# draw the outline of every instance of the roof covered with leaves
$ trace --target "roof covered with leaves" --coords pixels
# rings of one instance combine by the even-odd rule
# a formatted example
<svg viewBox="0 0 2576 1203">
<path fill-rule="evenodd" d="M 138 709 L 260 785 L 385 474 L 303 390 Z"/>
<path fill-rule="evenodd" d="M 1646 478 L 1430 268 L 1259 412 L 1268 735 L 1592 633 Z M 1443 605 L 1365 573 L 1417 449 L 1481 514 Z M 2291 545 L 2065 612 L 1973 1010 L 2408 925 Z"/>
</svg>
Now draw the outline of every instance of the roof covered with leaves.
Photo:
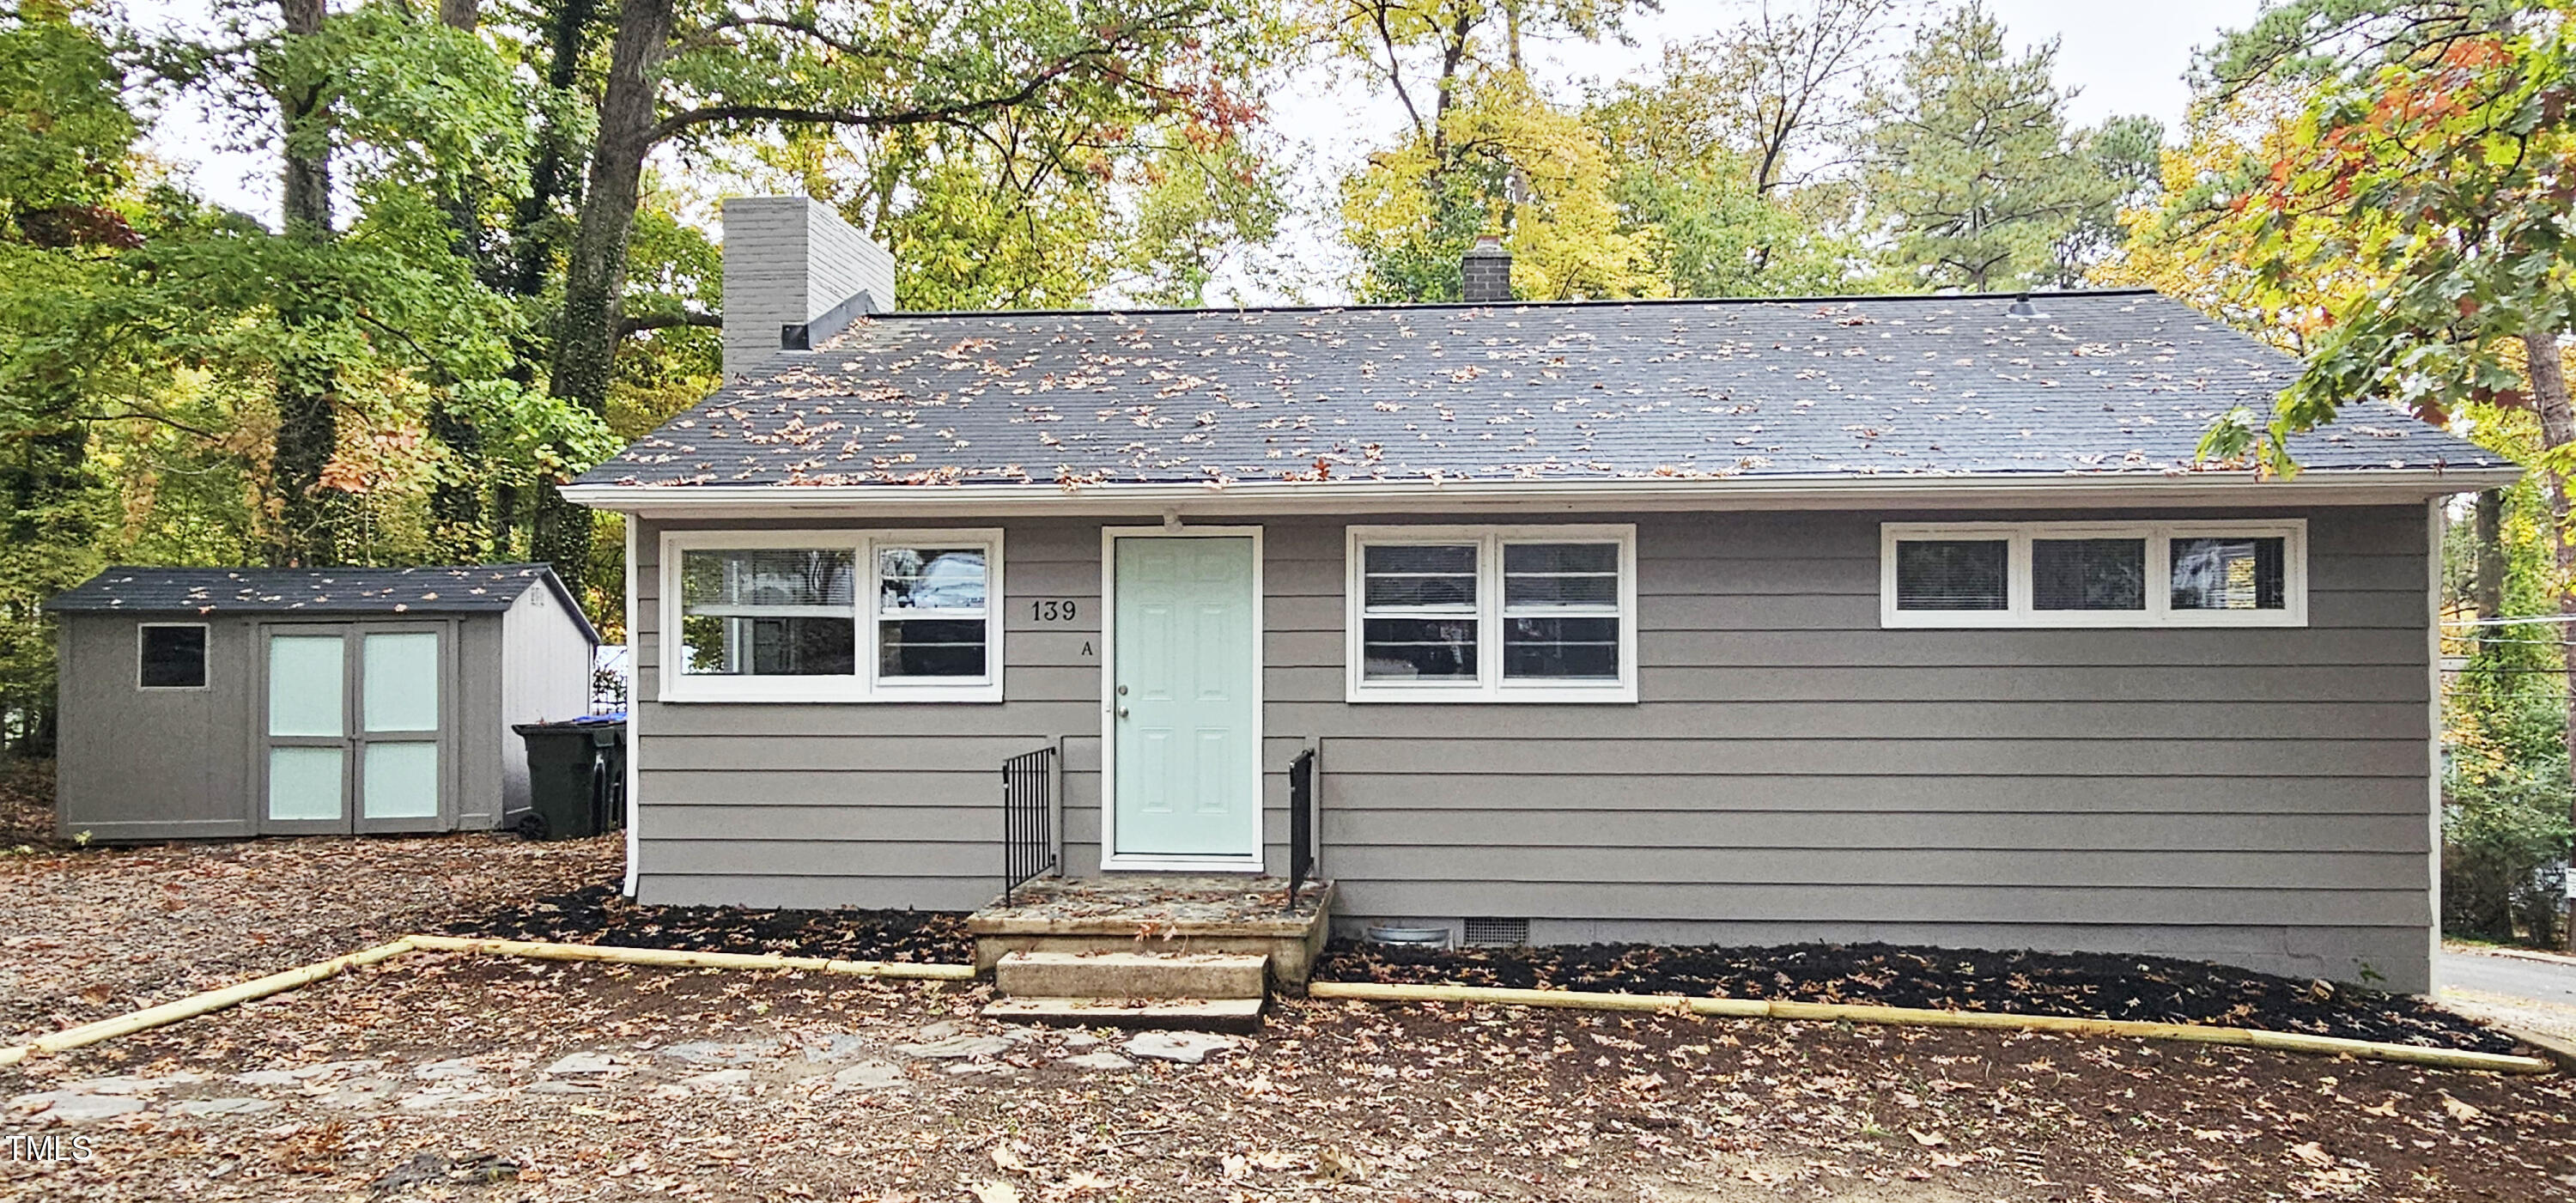
<svg viewBox="0 0 2576 1203">
<path fill-rule="evenodd" d="M 785 351 L 584 476 L 581 484 L 665 486 L 1206 483 L 1381 480 L 1520 481 L 2033 474 L 2174 474 L 2195 470 L 2197 444 L 2212 417 L 2242 405 L 2264 415 L 2299 368 L 2291 357 L 2153 291 L 2095 291 L 2035 295 L 2036 317 L 2010 316 L 2010 297 L 1974 296 L 1061 313 L 888 314 L 862 320 L 814 351 Z M 2338 424 L 2292 442 L 2294 457 L 2311 471 L 2505 467 L 2503 458 L 2386 406 L 2354 405 Z"/>
<path fill-rule="evenodd" d="M 549 567 L 543 564 L 378 568 L 347 567 L 310 569 L 114 567 L 48 601 L 47 608 L 59 612 L 111 612 L 207 614 L 253 612 L 316 615 L 376 615 L 498 612 L 509 608 L 531 588 L 548 587 L 576 617 L 582 612 Z"/>
</svg>

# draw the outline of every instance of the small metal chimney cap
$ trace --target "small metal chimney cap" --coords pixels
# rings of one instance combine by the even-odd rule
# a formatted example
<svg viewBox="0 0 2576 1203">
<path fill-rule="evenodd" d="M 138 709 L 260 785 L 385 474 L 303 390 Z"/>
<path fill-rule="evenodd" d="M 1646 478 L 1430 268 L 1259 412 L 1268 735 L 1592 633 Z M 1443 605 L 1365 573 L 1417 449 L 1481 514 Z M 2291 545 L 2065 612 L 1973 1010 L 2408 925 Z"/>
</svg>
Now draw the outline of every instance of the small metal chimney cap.
<svg viewBox="0 0 2576 1203">
<path fill-rule="evenodd" d="M 2025 291 L 2016 294 L 2015 299 L 2006 311 L 2007 316 L 2020 319 L 2030 319 L 2046 317 L 2045 313 L 2036 308 L 2031 301 L 2031 294 Z"/>
</svg>

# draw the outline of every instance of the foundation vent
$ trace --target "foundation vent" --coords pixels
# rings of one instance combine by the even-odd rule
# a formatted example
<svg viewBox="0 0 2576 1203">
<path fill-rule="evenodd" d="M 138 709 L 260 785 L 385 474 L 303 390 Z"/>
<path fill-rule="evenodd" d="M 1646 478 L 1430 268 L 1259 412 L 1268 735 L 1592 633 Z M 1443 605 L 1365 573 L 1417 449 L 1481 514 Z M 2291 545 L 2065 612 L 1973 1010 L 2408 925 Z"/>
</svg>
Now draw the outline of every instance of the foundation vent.
<svg viewBox="0 0 2576 1203">
<path fill-rule="evenodd" d="M 1471 918 L 1463 919 L 1463 943 L 1470 946 L 1523 946 L 1529 943 L 1529 920 L 1525 918 Z"/>
</svg>

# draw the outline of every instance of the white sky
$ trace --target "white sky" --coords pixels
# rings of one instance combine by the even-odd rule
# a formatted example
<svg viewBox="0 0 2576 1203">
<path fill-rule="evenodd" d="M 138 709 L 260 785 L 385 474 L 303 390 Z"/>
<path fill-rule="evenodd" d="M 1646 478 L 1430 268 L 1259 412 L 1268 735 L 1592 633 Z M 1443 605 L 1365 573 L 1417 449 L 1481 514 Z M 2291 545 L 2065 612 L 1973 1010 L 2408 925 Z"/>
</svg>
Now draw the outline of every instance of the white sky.
<svg viewBox="0 0 2576 1203">
<path fill-rule="evenodd" d="M 2183 79 L 2194 49 L 2211 43 L 2219 31 L 2248 24 L 2261 8 L 2260 0 L 2164 0 L 2150 4 L 2081 0 L 1985 0 L 2017 45 L 2028 45 L 2052 37 L 2060 39 L 2059 83 L 2076 93 L 2070 115 L 2087 125 L 2113 113 L 2144 113 L 2177 127 L 2190 97 Z M 1395 99 L 1347 82 L 1337 87 L 1317 72 L 1304 72 L 1276 98 L 1276 127 L 1286 140 L 1301 188 L 1299 215 L 1271 255 L 1321 299 L 1329 299 L 1342 269 L 1332 255 L 1330 181 L 1402 121 Z M 1543 84 L 1571 96 L 1581 82 L 1640 75 L 1657 60 L 1664 43 L 1701 37 L 1743 19 L 1754 0 L 1664 0 L 1664 12 L 1632 22 L 1633 46 L 1560 44 L 1535 52 L 1533 65 Z M 274 222 L 277 190 L 273 157 L 265 151 L 229 149 L 201 113 L 184 104 L 165 114 L 151 141 L 155 152 L 186 169 L 204 196 Z M 146 26 L 199 21 L 206 0 L 134 0 L 130 10 Z M 1246 284 L 1247 300 L 1269 299 L 1267 288 Z"/>
</svg>

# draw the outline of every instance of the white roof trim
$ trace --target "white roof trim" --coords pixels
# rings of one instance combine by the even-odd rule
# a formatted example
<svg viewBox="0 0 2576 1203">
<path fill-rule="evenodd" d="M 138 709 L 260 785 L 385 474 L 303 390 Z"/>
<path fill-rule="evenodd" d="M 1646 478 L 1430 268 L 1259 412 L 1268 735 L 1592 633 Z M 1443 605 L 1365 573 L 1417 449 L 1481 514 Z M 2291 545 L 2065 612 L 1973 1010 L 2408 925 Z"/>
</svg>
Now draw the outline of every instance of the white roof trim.
<svg viewBox="0 0 2576 1203">
<path fill-rule="evenodd" d="M 2051 505 L 2275 505 L 2385 503 L 2500 487 L 2521 478 L 2520 467 L 2456 469 L 2317 469 L 2288 480 L 2262 480 L 2251 472 L 2128 474 L 1642 478 L 1548 481 L 1351 480 L 1328 482 L 1238 482 L 1219 487 L 1198 484 L 992 485 L 574 485 L 561 490 L 565 498 L 588 507 L 652 516 L 726 516 L 795 513 L 862 513 L 872 516 L 931 514 L 1155 514 L 1185 511 L 1192 515 L 1382 512 L 1389 508 L 1560 510 L 1879 509 L 1922 506 L 1969 508 Z"/>
</svg>

